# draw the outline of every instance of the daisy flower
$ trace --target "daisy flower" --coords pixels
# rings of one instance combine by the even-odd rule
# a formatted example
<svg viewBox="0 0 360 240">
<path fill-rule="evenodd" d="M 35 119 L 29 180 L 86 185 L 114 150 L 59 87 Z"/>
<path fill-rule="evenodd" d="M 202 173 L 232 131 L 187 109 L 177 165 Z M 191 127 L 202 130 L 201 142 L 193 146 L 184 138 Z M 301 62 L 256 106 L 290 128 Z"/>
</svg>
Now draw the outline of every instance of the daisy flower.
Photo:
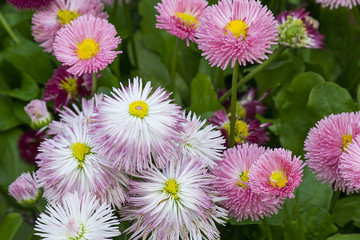
<svg viewBox="0 0 360 240">
<path fill-rule="evenodd" d="M 319 24 L 316 20 L 309 16 L 309 12 L 304 9 L 301 10 L 287 11 L 286 10 L 278 16 L 276 18 L 279 24 L 279 41 L 281 44 L 295 48 L 305 47 L 306 48 L 323 48 L 324 45 L 323 40 L 324 36 L 319 33 L 318 30 Z"/>
<path fill-rule="evenodd" d="M 47 205 L 44 213 L 41 213 L 36 221 L 35 230 L 35 234 L 43 239 L 48 240 L 73 239 L 114 239 L 112 238 L 120 235 L 118 228 L 119 222 L 116 217 L 112 212 L 113 211 L 109 205 L 100 203 L 95 197 L 88 194 L 81 195 L 77 193 L 69 193 L 61 201 L 52 205 Z"/>
<path fill-rule="evenodd" d="M 359 190 L 360 188 L 360 136 L 357 136 L 352 143 L 348 144 L 346 151 L 346 153 L 341 154 L 339 164 L 340 172 L 342 176 L 346 182 L 346 186 L 350 189 Z"/>
<path fill-rule="evenodd" d="M 94 117 L 92 132 L 96 141 L 95 150 L 112 162 L 113 165 L 123 169 L 127 172 L 136 170 L 140 171 L 147 168 L 151 165 L 151 156 L 162 155 L 172 151 L 177 147 L 175 142 L 181 142 L 179 131 L 182 129 L 181 124 L 182 121 L 180 107 L 171 103 L 173 101 L 169 97 L 170 93 L 166 93 L 163 89 L 159 87 L 153 93 L 150 81 L 144 87 L 141 78 L 135 77 L 132 83 L 129 79 L 129 86 L 125 87 L 120 83 L 121 89 L 113 88 L 112 97 L 106 96 L 98 108 Z M 158 161 L 154 163 L 160 168 L 164 163 Z"/>
<path fill-rule="evenodd" d="M 72 104 L 73 110 L 68 107 L 65 106 L 63 110 L 60 110 L 59 114 L 60 118 L 60 121 L 53 121 L 49 124 L 47 133 L 51 135 L 55 135 L 61 132 L 62 128 L 63 128 L 63 124 L 70 124 L 75 121 L 78 121 L 78 117 L 86 119 L 85 120 L 85 124 L 91 124 L 93 120 L 93 116 L 95 115 L 94 111 L 97 106 L 101 103 L 103 97 L 102 93 L 98 94 L 94 94 L 92 98 L 88 100 L 84 98 L 82 98 L 81 105 L 81 111 L 76 104 Z"/>
<path fill-rule="evenodd" d="M 66 67 L 61 66 L 55 69 L 52 77 L 48 81 L 45 85 L 43 97 L 44 101 L 50 101 L 54 100 L 54 107 L 55 111 L 59 111 L 62 107 L 68 105 L 69 101 L 74 102 L 75 98 L 79 96 L 88 96 L 91 94 L 92 78 L 91 74 L 85 74 L 82 76 L 77 76 L 72 74 L 68 72 Z"/>
<path fill-rule="evenodd" d="M 214 200 L 211 195 L 214 191 L 212 186 L 213 176 L 208 173 L 201 162 L 188 156 L 184 156 L 177 158 L 175 154 L 167 163 L 165 167 L 161 170 L 154 168 L 144 172 L 140 175 L 135 175 L 140 181 L 130 181 L 129 186 L 129 205 L 122 210 L 123 220 L 129 220 L 133 224 L 124 232 L 132 232 L 130 239 L 162 239 L 195 239 L 199 240 L 204 239 L 215 239 L 219 238 L 219 231 L 216 229 L 215 222 L 224 223 L 220 218 L 225 218 L 226 214 L 223 209 L 215 207 Z"/>
<path fill-rule="evenodd" d="M 286 197 L 293 198 L 295 188 L 299 186 L 302 181 L 304 163 L 300 159 L 300 157 L 292 157 L 292 152 L 281 148 L 271 150 L 261 155 L 251 166 L 248 175 L 249 179 L 251 179 L 251 188 L 255 193 L 273 196 L 278 196 L 285 199 Z"/>
<path fill-rule="evenodd" d="M 53 45 L 56 58 L 66 66 L 70 66 L 67 71 L 75 75 L 81 75 L 84 73 L 95 73 L 105 68 L 108 64 L 112 63 L 115 58 L 122 51 L 114 51 L 121 42 L 120 36 L 115 37 L 117 33 L 115 27 L 106 20 L 101 18 L 92 16 L 81 16 L 71 22 L 71 24 L 67 24 L 57 32 L 54 45 Z"/>
<path fill-rule="evenodd" d="M 195 42 L 195 34 L 199 21 L 200 21 L 208 2 L 204 0 L 163 0 L 154 8 L 158 11 L 159 15 L 156 15 L 157 22 L 156 27 L 160 29 L 165 29 L 171 34 L 176 36 L 183 40 L 185 38 L 188 47 L 191 41 Z"/>
<path fill-rule="evenodd" d="M 334 190 L 338 190 L 352 192 L 352 189 L 348 188 L 346 190 L 346 182 L 340 172 L 339 166 L 340 162 L 340 157 L 342 154 L 347 152 L 348 145 L 353 141 L 360 132 L 360 112 L 355 113 L 343 113 L 334 115 L 332 114 L 316 123 L 315 127 L 311 128 L 304 143 L 305 156 L 306 162 L 309 167 L 316 175 L 316 177 L 324 183 L 329 183 L 330 186 L 335 182 Z"/>
<path fill-rule="evenodd" d="M 240 144 L 246 142 L 252 143 L 263 144 L 269 140 L 265 128 L 272 124 L 270 123 L 266 123 L 262 124 L 256 119 L 249 122 L 244 121 L 237 117 L 235 124 L 235 145 Z M 229 146 L 230 126 L 230 117 L 226 115 L 226 113 L 222 110 L 218 110 L 220 111 L 215 112 L 213 116 L 207 120 L 219 128 L 226 140 L 225 146 Z"/>
<path fill-rule="evenodd" d="M 24 107 L 25 112 L 27 113 L 31 120 L 31 122 L 30 126 L 35 129 L 37 130 L 47 126 L 52 120 L 52 116 L 51 115 L 48 111 L 47 109 L 46 102 L 42 100 L 34 99 L 36 100 L 32 100 L 29 104 Z"/>
<path fill-rule="evenodd" d="M 88 132 L 89 125 L 84 124 L 85 118 L 80 119 L 70 124 L 64 124 L 61 132 L 52 139 L 47 139 L 41 144 L 39 149 L 40 153 L 37 157 L 39 159 L 38 163 L 39 169 L 37 172 L 39 182 L 44 189 L 44 196 L 50 201 L 57 201 L 67 193 L 77 191 L 80 193 L 87 192 L 96 193 L 105 191 L 112 179 L 111 175 L 100 157 L 94 149 L 95 144 L 92 136 Z"/>
<path fill-rule="evenodd" d="M 230 217 L 235 217 L 237 221 L 241 221 L 250 217 L 252 221 L 262 218 L 271 214 L 276 214 L 280 205 L 283 201 L 275 196 L 268 196 L 258 193 L 253 192 L 251 185 L 252 180 L 248 176 L 250 168 L 261 155 L 269 151 L 263 147 L 259 147 L 255 144 L 245 143 L 225 151 L 223 160 L 216 166 L 214 173 L 216 177 L 214 184 L 220 195 L 226 198 L 222 203 L 226 210 L 228 210 Z"/>
<path fill-rule="evenodd" d="M 220 0 L 217 5 L 213 5 L 207 8 L 202 19 L 199 24 L 195 35 L 198 39 L 197 41 L 199 49 L 203 51 L 202 55 L 209 60 L 211 66 L 219 66 L 224 70 L 231 61 L 231 67 L 234 67 L 237 60 L 240 65 L 246 65 L 246 62 L 254 63 L 254 61 L 261 63 L 261 60 L 267 59 L 266 53 L 271 53 L 270 46 L 276 44 L 278 31 L 278 25 L 274 18 L 273 14 L 268 10 L 266 6 L 262 6 L 260 1 L 250 0 Z"/>
<path fill-rule="evenodd" d="M 330 7 L 330 9 L 337 8 L 340 6 L 342 7 L 346 7 L 351 9 L 352 7 L 356 7 L 359 3 L 360 5 L 360 0 L 316 0 L 316 3 L 320 3 L 322 7 Z"/>
<path fill-rule="evenodd" d="M 19 203 L 26 206 L 26 205 L 30 205 L 35 203 L 41 196 L 41 191 L 36 179 L 36 175 L 35 173 L 31 174 L 28 172 L 21 174 L 9 187 L 9 195 L 10 195 L 16 199 Z"/>
<path fill-rule="evenodd" d="M 180 146 L 184 155 L 188 154 L 193 157 L 200 156 L 202 160 L 205 164 L 211 168 L 215 166 L 217 161 L 221 160 L 223 150 L 225 149 L 224 145 L 225 141 L 220 131 L 215 129 L 217 128 L 210 124 L 206 126 L 206 120 L 201 121 L 199 116 L 198 118 L 195 113 L 193 115 L 190 111 L 186 117 L 186 121 L 183 125 L 184 131 L 180 133 L 183 140 Z"/>
<path fill-rule="evenodd" d="M 35 10 L 33 9 L 38 9 L 45 6 L 49 4 L 52 0 L 8 0 L 6 1 L 12 4 L 12 5 L 20 10 L 30 9 Z"/>
<path fill-rule="evenodd" d="M 104 6 L 100 0 L 52 0 L 48 6 L 42 8 L 35 12 L 32 19 L 32 34 L 36 42 L 39 42 L 41 47 L 43 47 L 45 52 L 52 53 L 56 34 L 62 27 L 69 23 L 73 20 L 80 16 L 87 16 L 92 15 L 98 17 L 107 18 L 108 16 L 104 11 Z"/>
</svg>

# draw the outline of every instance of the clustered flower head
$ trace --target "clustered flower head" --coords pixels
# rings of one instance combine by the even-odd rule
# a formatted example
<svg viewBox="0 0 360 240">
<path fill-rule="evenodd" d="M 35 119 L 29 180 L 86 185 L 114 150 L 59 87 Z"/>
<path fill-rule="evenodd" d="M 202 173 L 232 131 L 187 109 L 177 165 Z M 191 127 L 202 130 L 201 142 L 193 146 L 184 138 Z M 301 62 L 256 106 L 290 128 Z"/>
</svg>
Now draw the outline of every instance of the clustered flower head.
<svg viewBox="0 0 360 240">
<path fill-rule="evenodd" d="M 198 25 L 203 15 L 204 11 L 207 6 L 208 2 L 205 0 L 163 0 L 155 7 L 159 14 L 160 15 L 156 15 L 157 21 L 156 27 L 160 29 L 166 29 L 169 33 L 178 37 L 181 39 L 186 39 L 187 46 L 189 47 L 190 41 L 195 42 L 195 34 L 197 30 Z"/>
<path fill-rule="evenodd" d="M 314 18 L 310 17 L 308 12 L 304 9 L 299 10 L 301 11 L 296 10 L 292 11 L 288 11 L 286 10 L 278 16 L 276 18 L 279 24 L 279 36 L 278 36 L 280 44 L 281 44 L 295 48 L 305 47 L 306 48 L 323 48 L 324 45 L 323 40 L 324 36 L 318 32 L 319 23 Z"/>
<path fill-rule="evenodd" d="M 25 173 L 22 173 L 9 187 L 9 194 L 17 200 L 21 204 L 26 206 L 34 204 L 41 196 L 41 191 L 35 173 L 31 174 L 29 172 Z"/>
<path fill-rule="evenodd" d="M 320 3 L 322 7 L 330 7 L 330 9 L 337 8 L 340 6 L 342 7 L 346 7 L 351 9 L 352 7 L 356 7 L 359 3 L 360 5 L 360 0 L 316 0 L 316 3 Z"/>
<path fill-rule="evenodd" d="M 324 183 L 328 183 L 330 185 L 334 184 L 334 190 L 340 190 L 348 193 L 358 189 L 358 185 L 353 183 L 351 174 L 355 174 L 356 170 L 356 156 L 357 142 L 356 140 L 360 133 L 360 112 L 350 113 L 332 114 L 317 122 L 315 127 L 311 128 L 306 139 L 304 144 L 305 156 L 307 164 L 312 171 L 316 174 L 316 177 Z"/>
<path fill-rule="evenodd" d="M 240 65 L 244 65 L 248 62 L 252 63 L 257 62 L 261 63 L 261 60 L 267 59 L 266 53 L 271 53 L 270 46 L 276 44 L 276 37 L 278 33 L 278 26 L 272 13 L 266 6 L 262 6 L 261 1 L 249 0 L 221 0 L 215 5 L 210 6 L 206 9 L 203 17 L 198 26 L 196 34 L 199 49 L 203 51 L 202 55 L 209 60 L 211 66 L 217 66 L 225 69 L 230 62 L 233 68 L 237 61 Z"/>
<path fill-rule="evenodd" d="M 252 221 L 267 216 L 277 213 L 280 206 L 287 197 L 294 198 L 294 189 L 299 186 L 302 181 L 302 172 L 305 164 L 297 157 L 292 157 L 291 152 L 283 149 L 266 149 L 255 144 L 250 144 L 246 143 L 235 147 L 225 151 L 223 160 L 218 165 L 214 173 L 216 177 L 215 184 L 215 188 L 225 199 L 222 203 L 226 210 L 228 210 L 230 217 L 235 217 L 237 221 L 241 221 L 250 217 Z"/>
<path fill-rule="evenodd" d="M 36 99 L 37 100 L 33 100 L 27 105 L 26 105 L 24 109 L 26 113 L 27 113 L 31 120 L 31 122 L 30 126 L 35 129 L 38 130 L 42 128 L 47 126 L 51 121 L 52 119 L 52 115 L 48 112 L 47 108 L 46 103 L 45 101 Z"/>
<path fill-rule="evenodd" d="M 10 3 L 14 6 L 21 10 L 30 9 L 35 10 L 33 9 L 38 9 L 42 7 L 46 6 L 53 0 L 8 0 L 6 1 Z"/>
</svg>

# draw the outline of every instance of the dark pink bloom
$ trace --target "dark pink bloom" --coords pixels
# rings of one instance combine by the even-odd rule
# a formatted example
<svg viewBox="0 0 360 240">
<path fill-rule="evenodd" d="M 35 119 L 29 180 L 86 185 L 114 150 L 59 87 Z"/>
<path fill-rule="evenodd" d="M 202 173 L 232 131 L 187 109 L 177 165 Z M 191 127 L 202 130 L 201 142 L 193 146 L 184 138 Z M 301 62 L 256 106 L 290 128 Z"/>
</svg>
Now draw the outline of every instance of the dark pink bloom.
<svg viewBox="0 0 360 240">
<path fill-rule="evenodd" d="M 20 137 L 18 144 L 18 148 L 20 153 L 20 157 L 28 163 L 31 164 L 35 164 L 37 154 L 39 153 L 38 148 L 43 140 L 45 136 L 45 132 L 40 132 L 32 130 L 31 130 L 24 132 Z"/>
<path fill-rule="evenodd" d="M 6 1 L 10 3 L 14 6 L 20 10 L 31 9 L 37 9 L 42 7 L 45 6 L 51 2 L 51 0 L 8 0 Z"/>
</svg>

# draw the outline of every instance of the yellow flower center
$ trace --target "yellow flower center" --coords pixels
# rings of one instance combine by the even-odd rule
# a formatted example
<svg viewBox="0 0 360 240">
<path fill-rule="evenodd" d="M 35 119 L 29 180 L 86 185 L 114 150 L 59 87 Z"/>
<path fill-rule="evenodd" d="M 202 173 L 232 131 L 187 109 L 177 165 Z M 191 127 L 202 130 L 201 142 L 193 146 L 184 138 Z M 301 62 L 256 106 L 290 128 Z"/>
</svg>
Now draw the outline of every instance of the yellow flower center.
<svg viewBox="0 0 360 240">
<path fill-rule="evenodd" d="M 237 37 L 235 38 L 240 38 L 240 35 L 242 35 L 242 39 L 245 39 L 247 32 L 248 27 L 246 23 L 244 21 L 240 20 L 233 20 L 226 25 L 225 30 L 225 34 L 228 35 L 228 30 L 232 32 L 233 36 Z"/>
<path fill-rule="evenodd" d="M 286 186 L 287 182 L 287 178 L 285 174 L 282 170 L 274 170 L 269 178 L 269 181 L 272 186 L 278 188 Z"/>
<path fill-rule="evenodd" d="M 249 179 L 248 175 L 249 171 L 248 169 L 247 171 L 243 172 L 240 176 L 240 181 L 238 181 L 238 186 L 239 186 L 245 189 L 247 187 L 247 183 Z"/>
<path fill-rule="evenodd" d="M 77 89 L 77 83 L 76 79 L 72 78 L 66 78 L 66 79 L 61 81 L 60 84 L 61 88 L 65 90 L 69 93 L 76 93 Z"/>
<path fill-rule="evenodd" d="M 165 184 L 164 190 L 162 191 L 166 191 L 168 194 L 173 195 L 171 196 L 175 199 L 178 199 L 179 198 L 177 194 L 178 192 L 178 186 L 177 182 L 174 178 L 170 178 Z"/>
<path fill-rule="evenodd" d="M 90 38 L 83 40 L 82 42 L 77 45 L 77 49 L 76 52 L 79 58 L 83 60 L 87 60 L 92 58 L 98 53 L 99 49 L 99 44 L 94 40 Z"/>
<path fill-rule="evenodd" d="M 185 26 L 189 28 L 196 29 L 198 24 L 198 22 L 195 17 L 190 14 L 188 14 L 181 12 L 177 12 L 179 13 L 175 14 L 175 17 L 179 18 L 184 22 Z"/>
<path fill-rule="evenodd" d="M 236 119 L 235 126 L 235 141 L 240 144 L 241 143 L 244 141 L 249 134 L 248 132 L 248 128 L 247 124 L 243 121 Z M 228 133 L 230 136 L 230 120 L 223 125 L 223 127 Z"/>
<path fill-rule="evenodd" d="M 348 134 L 342 136 L 343 142 L 343 146 L 342 150 L 343 152 L 347 152 L 348 151 L 344 150 L 348 148 L 348 144 L 352 143 L 352 135 Z"/>
<path fill-rule="evenodd" d="M 70 147 L 71 151 L 72 149 L 73 154 L 77 159 L 79 161 L 79 165 L 77 165 L 81 168 L 83 167 L 83 163 L 85 159 L 85 156 L 90 153 L 90 148 L 83 143 L 78 142 L 74 142 Z"/>
<path fill-rule="evenodd" d="M 64 9 L 62 9 L 57 12 L 57 18 L 63 26 L 64 25 L 68 23 L 71 23 L 71 21 L 76 19 L 76 18 L 80 16 L 75 10 L 73 11 L 68 10 Z"/>
<path fill-rule="evenodd" d="M 129 113 L 134 116 L 138 117 L 142 119 L 149 114 L 148 113 L 149 108 L 146 102 L 142 101 L 133 101 L 129 106 Z"/>
<path fill-rule="evenodd" d="M 236 105 L 236 113 L 237 117 L 239 117 L 241 119 L 245 119 L 246 115 L 246 111 L 244 107 L 242 106 L 241 102 L 237 102 Z"/>
</svg>

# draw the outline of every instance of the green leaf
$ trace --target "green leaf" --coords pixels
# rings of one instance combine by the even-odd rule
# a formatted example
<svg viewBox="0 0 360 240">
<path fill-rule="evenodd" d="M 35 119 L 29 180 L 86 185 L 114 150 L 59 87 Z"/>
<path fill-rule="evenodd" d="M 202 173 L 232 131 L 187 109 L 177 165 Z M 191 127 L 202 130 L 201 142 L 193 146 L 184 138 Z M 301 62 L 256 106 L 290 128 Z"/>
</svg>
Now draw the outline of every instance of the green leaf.
<svg viewBox="0 0 360 240">
<path fill-rule="evenodd" d="M 0 239 L 5 240 L 9 240 L 13 239 L 14 236 L 21 225 L 23 220 L 22 219 L 20 214 L 14 212 L 9 214 L 1 221 L 0 226 Z"/>
<path fill-rule="evenodd" d="M 16 126 L 22 122 L 15 116 L 12 106 L 12 102 L 10 98 L 5 96 L 0 95 L 0 117 L 1 115 L 0 122 L 0 131 L 4 131 L 12 128 Z"/>
<path fill-rule="evenodd" d="M 8 89 L 2 89 L 0 90 L 0 94 L 8 95 L 9 96 L 20 99 L 25 101 L 29 101 L 37 97 L 37 96 L 39 89 L 37 84 L 29 75 L 25 74 L 23 74 L 20 88 Z"/>
<path fill-rule="evenodd" d="M 191 84 L 191 101 L 190 110 L 194 111 L 195 113 L 200 115 L 209 111 L 215 111 L 221 109 L 222 107 L 217 98 L 217 95 L 213 88 L 210 78 L 206 75 L 201 73 L 199 73 L 195 78 Z"/>
<path fill-rule="evenodd" d="M 313 112 L 317 114 L 321 117 L 329 115 L 332 113 L 337 114 L 337 113 L 357 111 L 357 105 L 347 90 L 341 87 L 335 83 L 329 82 L 324 83 L 320 84 L 313 88 L 309 96 L 308 106 Z"/>
<path fill-rule="evenodd" d="M 360 196 L 356 196 L 352 195 L 345 198 L 342 198 L 337 201 L 335 208 L 333 212 L 334 221 L 338 226 L 343 227 L 348 223 L 352 221 L 353 220 L 360 218 Z"/>
<path fill-rule="evenodd" d="M 359 240 L 360 238 L 360 234 L 337 234 L 328 238 L 326 239 L 329 240 Z"/>
<path fill-rule="evenodd" d="M 305 211 L 307 212 L 302 213 L 303 220 L 305 227 L 305 231 L 306 239 L 324 239 L 328 236 L 332 234 L 337 232 L 337 228 L 333 223 L 333 218 L 326 209 L 322 208 L 313 208 L 309 211 Z"/>
</svg>

